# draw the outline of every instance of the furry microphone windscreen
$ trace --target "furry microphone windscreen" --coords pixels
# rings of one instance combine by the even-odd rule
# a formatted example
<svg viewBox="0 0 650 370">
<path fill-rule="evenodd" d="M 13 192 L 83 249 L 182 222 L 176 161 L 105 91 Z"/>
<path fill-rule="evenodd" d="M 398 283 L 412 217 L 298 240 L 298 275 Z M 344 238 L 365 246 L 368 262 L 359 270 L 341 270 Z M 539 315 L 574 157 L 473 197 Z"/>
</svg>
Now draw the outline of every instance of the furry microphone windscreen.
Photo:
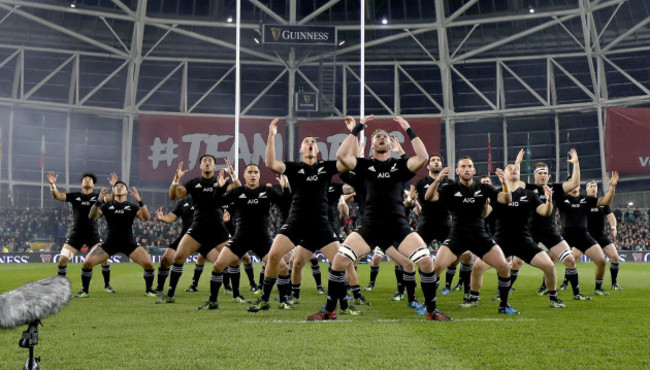
<svg viewBox="0 0 650 370">
<path fill-rule="evenodd" d="M 60 276 L 55 276 L 26 284 L 18 288 L 0 295 L 0 327 L 4 329 L 12 329 L 19 326 L 31 323 L 33 321 L 41 319 L 56 313 L 62 309 L 70 300 L 71 292 L 70 282 L 66 277 Z"/>
</svg>

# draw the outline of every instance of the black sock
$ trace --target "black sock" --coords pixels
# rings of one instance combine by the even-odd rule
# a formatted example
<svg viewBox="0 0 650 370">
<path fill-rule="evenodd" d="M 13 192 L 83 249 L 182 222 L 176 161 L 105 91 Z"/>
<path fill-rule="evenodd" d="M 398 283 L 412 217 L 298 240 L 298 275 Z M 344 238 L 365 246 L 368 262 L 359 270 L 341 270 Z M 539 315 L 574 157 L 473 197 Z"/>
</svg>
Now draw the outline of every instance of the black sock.
<svg viewBox="0 0 650 370">
<path fill-rule="evenodd" d="M 369 286 L 374 286 L 376 281 L 376 279 L 380 270 L 380 268 L 378 265 L 377 267 L 371 266 L 370 269 L 370 279 Z"/>
<path fill-rule="evenodd" d="M 572 269 L 566 269 L 566 276 L 569 281 L 571 284 L 573 291 L 573 295 L 577 295 L 580 294 L 579 279 L 577 267 Z"/>
<path fill-rule="evenodd" d="M 159 267 L 158 271 L 157 286 L 157 290 L 159 291 L 163 291 L 165 282 L 167 278 L 169 275 L 169 269 L 164 269 L 160 267 Z"/>
<path fill-rule="evenodd" d="M 56 273 L 60 276 L 66 276 L 67 272 L 67 266 L 59 266 L 58 269 L 58 273 Z"/>
<path fill-rule="evenodd" d="M 192 281 L 192 286 L 194 287 L 198 287 L 198 285 L 202 272 L 203 274 L 204 265 L 195 265 L 194 273 Z"/>
<path fill-rule="evenodd" d="M 459 279 L 463 284 L 464 290 L 464 294 L 469 294 L 470 287 L 471 273 L 473 268 L 473 264 L 467 264 L 461 263 L 461 265 L 459 275 Z"/>
<path fill-rule="evenodd" d="M 101 269 L 104 281 L 105 287 L 111 286 L 110 285 L 110 265 L 106 265 L 108 266 L 102 266 Z"/>
<path fill-rule="evenodd" d="M 249 264 L 244 264 L 244 270 L 246 274 L 249 281 L 250 287 L 255 287 L 256 285 L 254 275 L 254 271 L 253 264 L 251 263 Z"/>
<path fill-rule="evenodd" d="M 281 303 L 286 301 L 287 299 L 291 294 L 291 276 L 289 275 L 279 275 L 277 281 L 278 288 L 280 301 Z"/>
<path fill-rule="evenodd" d="M 507 307 L 508 305 L 508 296 L 510 288 L 510 277 L 503 277 L 499 275 L 498 278 L 498 285 L 499 295 L 501 300 L 500 307 Z"/>
<path fill-rule="evenodd" d="M 183 264 L 173 264 L 171 269 L 169 286 L 168 291 L 168 297 L 172 297 L 174 296 L 176 287 L 181 276 L 183 272 Z"/>
<path fill-rule="evenodd" d="M 547 288 L 545 280 L 545 277 L 542 277 L 542 280 L 541 287 L 546 288 Z"/>
<path fill-rule="evenodd" d="M 297 283 L 299 284 L 291 284 L 292 293 L 292 297 L 298 299 L 300 298 L 301 283 Z"/>
<path fill-rule="evenodd" d="M 312 262 L 312 273 L 317 289 L 322 289 L 322 280 L 320 266 L 317 262 L 315 266 Z"/>
<path fill-rule="evenodd" d="M 89 291 L 89 286 L 93 275 L 93 271 L 92 269 L 88 269 L 82 268 L 81 272 L 82 286 L 83 292 L 88 293 Z"/>
<path fill-rule="evenodd" d="M 480 294 L 481 293 L 476 291 L 470 290 L 468 300 L 472 302 L 478 302 Z"/>
<path fill-rule="evenodd" d="M 565 269 L 565 273 L 563 283 L 563 285 L 567 285 L 569 283 L 568 270 L 569 269 Z"/>
<path fill-rule="evenodd" d="M 558 291 L 550 291 L 549 289 L 548 293 L 550 301 L 558 301 L 557 292 Z"/>
<path fill-rule="evenodd" d="M 261 299 L 266 302 L 268 302 L 272 291 L 277 279 L 278 278 L 264 277 L 263 284 L 263 293 Z"/>
<path fill-rule="evenodd" d="M 595 282 L 595 290 L 600 290 L 602 289 L 602 285 L 603 281 L 602 279 L 596 279 Z"/>
<path fill-rule="evenodd" d="M 152 291 L 153 282 L 154 280 L 155 271 L 156 270 L 153 269 L 149 270 L 144 270 L 143 275 L 143 277 L 145 281 L 146 290 L 144 291 L 148 292 Z"/>
<path fill-rule="evenodd" d="M 611 263 L 610 261 L 610 269 L 611 279 L 612 285 L 618 284 L 617 283 L 617 279 L 619 268 L 619 264 L 617 263 Z"/>
<path fill-rule="evenodd" d="M 224 270 L 223 275 L 223 285 L 224 289 L 228 290 L 232 290 L 230 281 L 231 269 L 232 268 L 228 267 Z"/>
<path fill-rule="evenodd" d="M 260 272 L 259 278 L 259 282 L 258 286 L 260 289 L 264 286 L 263 285 L 265 274 L 265 266 L 263 265 Z"/>
<path fill-rule="evenodd" d="M 447 289 L 451 289 L 452 282 L 457 270 L 455 266 L 453 267 L 447 267 L 446 272 L 445 288 Z"/>
<path fill-rule="evenodd" d="M 407 295 L 408 299 L 408 303 L 409 302 L 415 301 L 415 293 L 416 283 L 415 272 L 406 272 L 406 270 L 403 274 L 403 278 L 404 284 L 403 282 Z"/>
<path fill-rule="evenodd" d="M 510 285 L 510 287 L 511 289 L 517 279 L 518 275 L 518 270 L 512 270 L 511 268 Z"/>
<path fill-rule="evenodd" d="M 361 291 L 361 287 L 358 285 L 354 285 L 356 286 L 351 286 L 351 290 L 353 295 L 353 298 L 357 299 L 361 299 L 362 298 Z"/>
<path fill-rule="evenodd" d="M 436 286 L 437 278 L 435 272 L 425 273 L 420 271 L 420 277 L 421 287 L 423 294 L 425 302 L 424 301 L 428 313 L 432 313 L 436 308 Z"/>
<path fill-rule="evenodd" d="M 212 302 L 217 302 L 218 298 L 219 291 L 223 283 L 223 272 L 218 272 L 212 271 L 210 278 L 210 292 L 209 301 Z"/>
<path fill-rule="evenodd" d="M 240 295 L 239 289 L 241 276 L 241 271 L 239 266 L 234 266 L 236 267 L 230 267 L 230 274 L 231 286 L 233 294 L 233 298 L 239 297 Z"/>
<path fill-rule="evenodd" d="M 400 294 L 404 294 L 403 277 L 403 270 L 401 266 L 395 266 L 394 273 L 395 271 L 395 275 L 397 282 L 397 292 Z"/>
<path fill-rule="evenodd" d="M 345 298 L 346 294 L 346 290 L 345 286 L 346 280 L 345 275 L 345 271 L 340 271 L 330 270 L 328 282 L 328 288 L 327 301 L 325 310 L 329 312 L 334 312 L 336 309 L 337 302 L 341 297 Z"/>
</svg>

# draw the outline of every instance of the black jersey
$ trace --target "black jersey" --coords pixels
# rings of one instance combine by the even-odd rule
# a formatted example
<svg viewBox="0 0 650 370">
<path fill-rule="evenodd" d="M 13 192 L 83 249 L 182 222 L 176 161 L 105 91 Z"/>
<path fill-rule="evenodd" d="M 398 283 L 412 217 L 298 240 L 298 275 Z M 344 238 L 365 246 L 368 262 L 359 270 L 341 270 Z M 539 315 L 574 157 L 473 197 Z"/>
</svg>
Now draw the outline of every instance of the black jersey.
<svg viewBox="0 0 650 370">
<path fill-rule="evenodd" d="M 184 234 L 191 225 L 193 221 L 194 215 L 194 207 L 192 199 L 193 198 L 188 196 L 182 199 L 177 202 L 175 207 L 171 213 L 175 215 L 181 219 L 182 227 L 182 234 Z"/>
<path fill-rule="evenodd" d="M 73 220 L 72 232 L 88 234 L 97 234 L 97 222 L 88 218 L 91 207 L 98 201 L 98 194 L 96 193 L 85 194 L 80 192 L 75 193 L 66 193 L 66 197 L 65 202 L 71 203 L 73 212 Z"/>
<path fill-rule="evenodd" d="M 418 224 L 419 227 L 424 227 L 424 225 L 430 225 L 430 227 L 438 227 L 443 226 L 447 228 L 451 227 L 451 216 L 446 206 L 443 202 L 434 202 L 426 201 L 425 198 L 426 192 L 435 180 L 430 176 L 425 177 L 416 182 L 415 187 L 418 193 L 418 198 L 421 208 Z M 449 185 L 454 183 L 454 181 L 448 178 L 444 178 L 439 185 L 438 189 L 442 189 Z"/>
<path fill-rule="evenodd" d="M 107 235 L 104 242 L 108 244 L 122 243 L 135 244 L 136 242 L 133 235 L 133 225 L 136 215 L 140 208 L 137 204 L 131 203 L 126 201 L 121 203 L 115 201 L 108 203 L 104 203 L 99 207 L 106 221 L 107 227 Z"/>
<path fill-rule="evenodd" d="M 608 205 L 606 206 L 598 206 L 590 208 L 587 215 L 588 230 L 591 235 L 595 237 L 604 234 L 605 220 L 608 215 L 612 213 L 611 209 Z M 586 198 L 592 198 L 591 196 Z"/>
<path fill-rule="evenodd" d="M 502 204 L 498 202 L 491 203 L 493 210 L 492 214 L 496 217 L 496 229 L 492 231 L 497 238 L 505 238 L 509 239 L 514 237 L 529 236 L 528 221 L 531 212 L 535 212 L 539 205 L 543 204 L 538 195 L 532 191 L 519 188 L 512 193 L 512 201 L 508 204 Z"/>
<path fill-rule="evenodd" d="M 554 211 L 550 216 L 544 217 L 535 212 L 529 216 L 529 225 L 532 231 L 537 234 L 552 233 L 556 233 L 557 230 Z M 534 184 L 528 184 L 527 182 L 525 189 L 531 191 L 537 195 L 544 204 L 547 201 L 544 188 L 545 187 Z M 551 189 L 553 196 L 553 204 L 556 208 L 556 202 L 559 196 L 565 194 L 562 183 L 548 184 Z"/>
<path fill-rule="evenodd" d="M 581 195 L 577 197 L 574 197 L 567 194 L 563 194 L 555 198 L 555 203 L 560 213 L 563 230 L 570 229 L 582 229 L 587 230 L 587 215 L 591 208 L 597 207 L 598 199 L 595 197 L 586 197 Z"/>
<path fill-rule="evenodd" d="M 268 236 L 269 218 L 269 210 L 272 203 L 277 203 L 282 196 L 275 188 L 259 185 L 253 189 L 246 186 L 237 187 L 231 190 L 223 196 L 223 201 L 227 203 L 233 203 L 236 210 L 235 231 L 233 239 L 243 236 L 261 235 Z"/>
<path fill-rule="evenodd" d="M 212 225 L 219 222 L 223 222 L 223 213 L 220 202 L 220 197 L 225 193 L 226 185 L 219 187 L 215 176 L 209 178 L 205 178 L 201 176 L 190 180 L 184 184 L 187 192 L 192 198 L 195 210 L 193 223 Z"/>
<path fill-rule="evenodd" d="M 453 215 L 452 224 L 452 229 L 457 232 L 460 231 L 485 232 L 485 223 L 484 218 L 486 210 L 486 204 L 488 197 L 492 203 L 496 203 L 499 192 L 491 185 L 474 182 L 468 187 L 458 182 L 454 182 L 439 190 L 439 200 L 442 201 Z"/>
<path fill-rule="evenodd" d="M 283 174 L 287 176 L 293 193 L 291 208 L 289 212 L 289 218 L 300 219 L 306 217 L 320 217 L 327 214 L 327 191 L 331 181 L 331 177 L 338 173 L 336 166 L 336 161 L 327 161 L 317 162 L 312 165 L 302 162 L 285 162 L 285 170 Z"/>
<path fill-rule="evenodd" d="M 382 161 L 375 159 L 358 158 L 354 172 L 363 182 L 365 197 L 363 218 L 371 220 L 378 219 L 393 219 L 405 218 L 405 208 L 403 202 L 403 192 L 406 186 L 406 182 L 416 175 L 408 169 L 406 159 L 398 159 L 390 158 L 386 161 Z"/>
<path fill-rule="evenodd" d="M 338 204 L 342 194 L 343 194 L 343 183 L 331 183 L 328 188 L 327 196 L 328 210 L 328 218 L 331 223 L 338 225 L 339 221 L 339 217 Z"/>
</svg>

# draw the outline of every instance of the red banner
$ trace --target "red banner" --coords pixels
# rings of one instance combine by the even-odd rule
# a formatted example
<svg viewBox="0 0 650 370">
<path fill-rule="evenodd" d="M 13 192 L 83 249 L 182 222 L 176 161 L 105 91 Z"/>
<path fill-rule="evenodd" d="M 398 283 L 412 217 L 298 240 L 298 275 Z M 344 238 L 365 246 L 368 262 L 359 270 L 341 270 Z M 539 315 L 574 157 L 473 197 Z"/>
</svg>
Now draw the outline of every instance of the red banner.
<svg viewBox="0 0 650 370">
<path fill-rule="evenodd" d="M 142 182 L 171 182 L 179 162 L 184 162 L 184 169 L 191 170 L 181 181 L 185 181 L 200 175 L 198 163 L 200 155 L 210 154 L 216 157 L 218 169 L 225 167 L 225 157 L 234 160 L 234 119 L 227 118 L 139 115 L 139 174 Z M 260 167 L 262 182 L 274 183 L 275 175 L 264 166 L 266 145 L 270 120 L 242 119 L 240 123 L 239 144 L 239 172 L 241 177 L 245 164 L 255 164 Z M 285 123 L 281 121 L 278 125 L 278 134 L 276 138 L 276 154 L 278 159 L 283 160 Z"/>
<path fill-rule="evenodd" d="M 608 108 L 606 125 L 605 138 L 606 167 L 608 172 L 614 170 L 624 174 L 641 174 L 650 173 L 650 146 L 648 143 L 650 139 L 650 108 Z"/>
<path fill-rule="evenodd" d="M 297 146 L 298 148 L 303 137 L 310 136 L 314 136 L 317 138 L 319 150 L 324 160 L 336 160 L 336 152 L 342 142 L 348 134 L 348 131 L 343 120 L 328 121 L 302 121 L 298 122 Z M 429 154 L 440 153 L 441 136 L 441 122 L 440 118 L 419 118 L 417 119 L 408 119 L 409 124 L 422 140 Z M 368 157 L 370 148 L 369 139 L 373 132 L 377 129 L 382 129 L 388 132 L 390 136 L 396 136 L 408 156 L 413 156 L 414 152 L 405 132 L 400 128 L 399 124 L 390 119 L 376 119 L 368 122 L 365 132 L 367 142 L 364 155 Z M 412 181 L 419 179 L 427 174 L 426 168 L 423 168 Z M 397 157 L 396 153 L 392 153 L 393 157 Z"/>
<path fill-rule="evenodd" d="M 225 157 L 234 160 L 234 119 L 227 118 L 139 115 L 139 173 L 142 182 L 170 182 L 179 162 L 184 162 L 184 169 L 190 170 L 183 180 L 192 178 L 200 175 L 198 163 L 199 157 L 204 154 L 212 154 L 217 160 L 217 168 L 225 167 Z M 239 146 L 239 155 L 240 177 L 244 166 L 248 164 L 257 164 L 260 168 L 263 183 L 275 183 L 275 175 L 264 166 L 269 120 L 257 119 L 242 119 L 240 123 Z M 295 147 L 299 147 L 302 138 L 309 135 L 317 137 L 319 150 L 323 159 L 336 160 L 336 151 L 349 132 L 342 119 L 329 121 L 299 121 Z M 408 121 L 423 141 L 429 154 L 440 153 L 440 137 L 441 123 L 439 117 L 430 119 L 412 119 Z M 393 120 L 374 120 L 369 123 L 366 134 L 368 138 L 377 127 L 397 136 L 408 156 L 414 155 L 412 147 L 404 132 Z M 276 139 L 276 155 L 279 160 L 292 160 L 285 157 L 288 145 L 285 141 L 285 121 L 279 121 Z M 416 178 L 426 176 L 426 170 L 422 170 Z M 369 150 L 366 145 L 366 157 Z"/>
</svg>

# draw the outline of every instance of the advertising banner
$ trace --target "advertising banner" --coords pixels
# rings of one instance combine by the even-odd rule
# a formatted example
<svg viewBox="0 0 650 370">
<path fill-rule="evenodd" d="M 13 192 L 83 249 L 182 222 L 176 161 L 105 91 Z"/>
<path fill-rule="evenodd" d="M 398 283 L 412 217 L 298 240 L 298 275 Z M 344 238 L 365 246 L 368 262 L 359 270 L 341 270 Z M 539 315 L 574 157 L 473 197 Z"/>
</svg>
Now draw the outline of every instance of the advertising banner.
<svg viewBox="0 0 650 370">
<path fill-rule="evenodd" d="M 645 174 L 650 173 L 650 145 L 648 144 L 650 139 L 650 108 L 608 108 L 605 135 L 605 143 L 606 167 L 608 172 L 617 171 L 622 174 Z"/>
</svg>

